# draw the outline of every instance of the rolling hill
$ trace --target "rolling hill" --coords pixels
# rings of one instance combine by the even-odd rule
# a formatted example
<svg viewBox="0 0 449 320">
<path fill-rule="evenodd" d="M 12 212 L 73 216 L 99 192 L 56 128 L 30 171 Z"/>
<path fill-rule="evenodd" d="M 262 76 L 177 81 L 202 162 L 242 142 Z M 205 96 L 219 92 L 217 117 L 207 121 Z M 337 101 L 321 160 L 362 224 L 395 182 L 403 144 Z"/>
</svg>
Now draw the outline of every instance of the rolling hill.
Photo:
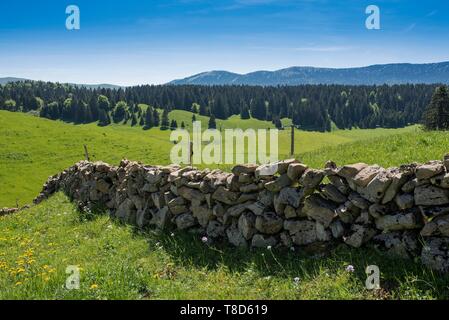
<svg viewBox="0 0 449 320">
<path fill-rule="evenodd" d="M 169 83 L 175 85 L 258 85 L 266 86 L 283 85 L 322 84 L 363 85 L 401 84 L 416 83 L 430 84 L 437 83 L 449 83 L 449 62 L 442 62 L 440 63 L 416 64 L 400 63 L 396 64 L 374 65 L 356 68 L 343 68 L 339 69 L 329 68 L 303 67 L 294 67 L 273 71 L 258 71 L 245 74 L 239 74 L 226 71 L 210 71 L 191 76 L 183 79 L 175 80 Z"/>
</svg>

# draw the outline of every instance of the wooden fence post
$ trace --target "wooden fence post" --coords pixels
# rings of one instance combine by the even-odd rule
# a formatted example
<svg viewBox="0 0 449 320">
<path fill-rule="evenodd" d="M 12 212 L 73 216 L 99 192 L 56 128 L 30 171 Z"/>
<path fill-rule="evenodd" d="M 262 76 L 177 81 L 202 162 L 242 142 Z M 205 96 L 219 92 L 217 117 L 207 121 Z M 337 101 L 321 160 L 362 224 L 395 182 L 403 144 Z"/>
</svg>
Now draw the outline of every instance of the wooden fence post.
<svg viewBox="0 0 449 320">
<path fill-rule="evenodd" d="M 87 161 L 90 161 L 90 159 L 87 147 L 85 144 L 84 147 L 85 157 Z"/>
</svg>

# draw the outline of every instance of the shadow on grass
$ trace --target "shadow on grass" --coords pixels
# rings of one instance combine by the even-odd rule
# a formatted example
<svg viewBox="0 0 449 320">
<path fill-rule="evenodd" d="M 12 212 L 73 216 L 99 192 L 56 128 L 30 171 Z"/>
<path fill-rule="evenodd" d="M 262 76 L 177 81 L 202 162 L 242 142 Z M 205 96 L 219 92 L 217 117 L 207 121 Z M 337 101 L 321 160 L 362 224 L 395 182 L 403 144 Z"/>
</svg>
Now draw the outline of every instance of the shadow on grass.
<svg viewBox="0 0 449 320">
<path fill-rule="evenodd" d="M 286 248 L 264 249 L 248 249 L 232 247 L 223 243 L 208 244 L 202 242 L 200 237 L 186 232 L 179 232 L 173 233 L 152 231 L 148 241 L 153 245 L 156 240 L 172 258 L 178 264 L 186 267 L 191 266 L 213 270 L 224 265 L 232 272 L 245 272 L 250 266 L 262 276 L 269 276 L 293 279 L 297 276 L 301 279 L 312 279 L 325 272 L 329 274 L 336 274 L 345 270 L 348 265 L 354 266 L 354 274 L 361 283 L 365 283 L 367 276 L 364 271 L 368 265 L 377 265 L 381 272 L 381 286 L 387 293 L 400 290 L 407 290 L 409 286 L 417 289 L 422 292 L 429 292 L 432 296 L 442 299 L 449 299 L 449 275 L 440 275 L 425 267 L 420 263 L 419 259 L 409 260 L 391 256 L 370 247 L 356 249 L 343 244 L 330 248 L 323 253 L 314 255 L 297 249 L 293 252 Z"/>
</svg>

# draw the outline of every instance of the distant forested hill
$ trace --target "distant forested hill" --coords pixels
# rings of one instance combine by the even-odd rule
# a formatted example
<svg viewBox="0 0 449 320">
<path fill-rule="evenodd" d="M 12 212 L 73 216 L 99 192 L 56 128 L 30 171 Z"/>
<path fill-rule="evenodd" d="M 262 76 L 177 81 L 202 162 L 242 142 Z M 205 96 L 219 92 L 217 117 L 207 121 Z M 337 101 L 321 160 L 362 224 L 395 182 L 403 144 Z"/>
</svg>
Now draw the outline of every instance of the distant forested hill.
<svg viewBox="0 0 449 320">
<path fill-rule="evenodd" d="M 353 68 L 339 68 L 294 67 L 273 71 L 258 71 L 245 74 L 240 74 L 223 71 L 211 71 L 202 73 L 182 79 L 172 81 L 170 84 L 183 85 L 260 85 L 264 86 L 287 85 L 318 84 L 364 85 L 403 84 L 429 84 L 442 83 L 449 84 L 449 62 L 443 62 L 439 63 L 415 64 L 400 63 L 396 64 L 374 65 L 365 67 Z"/>
<path fill-rule="evenodd" d="M 271 121 L 280 128 L 282 118 L 291 118 L 296 126 L 306 130 L 329 131 L 333 123 L 339 128 L 368 128 L 383 127 L 396 128 L 419 122 L 424 109 L 428 105 L 436 85 L 350 86 L 342 85 L 309 85 L 270 87 L 250 86 L 217 86 L 173 85 L 153 86 L 149 85 L 114 89 L 104 88 L 91 89 L 71 85 L 43 82 L 28 81 L 12 83 L 0 86 L 0 109 L 25 112 L 33 111 L 43 117 L 78 123 L 88 123 L 98 121 L 102 125 L 127 122 L 133 125 L 149 128 L 156 126 L 169 127 L 168 111 L 175 109 L 192 111 L 201 115 L 213 115 L 219 119 L 225 119 L 232 115 L 240 115 L 242 119 L 252 118 Z M 155 108 L 164 109 L 161 117 Z"/>
</svg>

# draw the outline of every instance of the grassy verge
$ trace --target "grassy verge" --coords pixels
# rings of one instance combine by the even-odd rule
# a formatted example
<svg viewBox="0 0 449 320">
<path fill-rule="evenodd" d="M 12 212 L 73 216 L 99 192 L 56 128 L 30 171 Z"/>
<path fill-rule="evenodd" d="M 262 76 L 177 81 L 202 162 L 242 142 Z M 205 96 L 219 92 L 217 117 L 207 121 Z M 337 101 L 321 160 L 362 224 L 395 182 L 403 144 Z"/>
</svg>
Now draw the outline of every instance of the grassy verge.
<svg viewBox="0 0 449 320">
<path fill-rule="evenodd" d="M 349 249 L 343 246 L 324 256 L 311 256 L 306 253 L 264 249 L 250 252 L 214 244 L 204 244 L 195 234 L 150 231 L 144 234 L 110 220 L 106 215 L 90 217 L 79 213 L 63 194 L 57 194 L 49 200 L 35 207 L 10 216 L 0 217 L 0 299 L 232 299 L 428 299 L 449 297 L 449 278 L 436 275 L 421 266 L 419 262 L 388 258 L 372 249 Z M 382 291 L 374 292 L 365 289 L 365 267 L 374 264 L 380 267 Z M 65 271 L 68 265 L 77 265 L 81 271 L 80 290 L 69 290 L 64 287 L 68 275 Z M 355 273 L 345 271 L 348 265 L 354 265 Z"/>
</svg>

